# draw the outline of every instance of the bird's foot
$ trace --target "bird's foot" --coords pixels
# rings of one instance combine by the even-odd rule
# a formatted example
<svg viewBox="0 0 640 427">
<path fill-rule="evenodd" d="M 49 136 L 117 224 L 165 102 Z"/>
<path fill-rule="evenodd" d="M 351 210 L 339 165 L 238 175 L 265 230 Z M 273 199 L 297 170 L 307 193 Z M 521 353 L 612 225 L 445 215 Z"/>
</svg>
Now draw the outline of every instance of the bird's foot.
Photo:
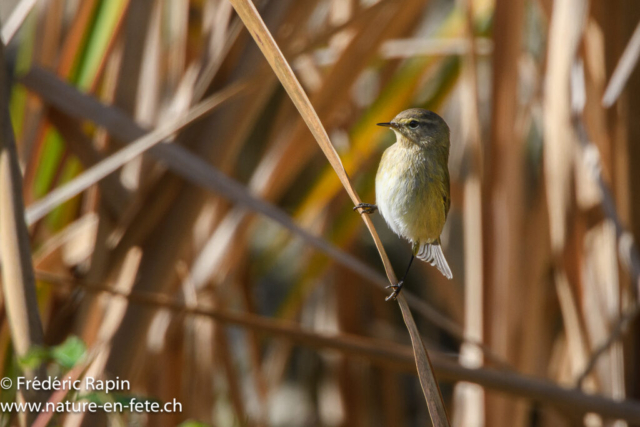
<svg viewBox="0 0 640 427">
<path fill-rule="evenodd" d="M 388 296 L 385 300 L 385 301 L 396 300 L 396 299 L 400 292 L 403 286 L 403 281 L 401 281 L 396 284 L 387 286 L 386 288 L 393 288 L 393 290 L 392 294 Z"/>
<path fill-rule="evenodd" d="M 361 203 L 359 204 L 353 208 L 354 211 L 360 209 L 361 209 L 360 213 L 372 214 L 376 212 L 378 209 L 377 205 L 365 203 Z"/>
</svg>

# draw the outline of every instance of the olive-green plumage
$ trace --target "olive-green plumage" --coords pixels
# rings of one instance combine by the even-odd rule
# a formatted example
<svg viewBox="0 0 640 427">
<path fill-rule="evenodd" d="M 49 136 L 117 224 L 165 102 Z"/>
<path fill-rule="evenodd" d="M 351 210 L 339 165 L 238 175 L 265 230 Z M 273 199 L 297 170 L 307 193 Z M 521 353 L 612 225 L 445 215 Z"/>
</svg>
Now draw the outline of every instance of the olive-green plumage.
<svg viewBox="0 0 640 427">
<path fill-rule="evenodd" d="M 415 108 L 401 112 L 391 122 L 379 124 L 391 128 L 397 136 L 397 141 L 383 153 L 376 177 L 376 205 L 391 229 L 397 234 L 409 240 L 413 245 L 413 254 L 418 258 L 434 265 L 448 278 L 453 277 L 442 251 L 440 244 L 440 236 L 446 220 L 450 205 L 450 194 L 448 160 L 450 143 L 449 138 L 449 129 L 445 121 L 435 113 L 422 109 Z"/>
</svg>

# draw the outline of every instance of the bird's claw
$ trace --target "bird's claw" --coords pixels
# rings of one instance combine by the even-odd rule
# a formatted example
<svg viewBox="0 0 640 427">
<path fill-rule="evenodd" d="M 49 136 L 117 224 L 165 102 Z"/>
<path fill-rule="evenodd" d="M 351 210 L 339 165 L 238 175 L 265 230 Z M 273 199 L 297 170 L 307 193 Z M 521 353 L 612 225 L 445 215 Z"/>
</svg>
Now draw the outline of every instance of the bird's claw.
<svg viewBox="0 0 640 427">
<path fill-rule="evenodd" d="M 396 300 L 396 299 L 400 292 L 403 286 L 403 281 L 401 281 L 396 284 L 387 286 L 386 288 L 392 288 L 394 289 L 391 295 L 388 296 L 385 300 L 385 301 Z"/>
<path fill-rule="evenodd" d="M 356 206 L 352 209 L 355 211 L 359 209 L 361 209 L 361 213 L 372 214 L 376 212 L 378 208 L 377 205 L 365 203 L 361 203 Z"/>
</svg>

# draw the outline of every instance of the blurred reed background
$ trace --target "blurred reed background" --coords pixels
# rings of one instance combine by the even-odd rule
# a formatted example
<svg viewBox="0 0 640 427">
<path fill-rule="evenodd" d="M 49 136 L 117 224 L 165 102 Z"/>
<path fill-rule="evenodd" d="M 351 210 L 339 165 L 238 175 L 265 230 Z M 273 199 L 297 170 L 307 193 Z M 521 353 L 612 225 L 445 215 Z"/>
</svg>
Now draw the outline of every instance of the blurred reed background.
<svg viewBox="0 0 640 427">
<path fill-rule="evenodd" d="M 117 397 L 182 402 L 182 412 L 169 414 L 109 414 L 1 415 L 2 425 L 289 426 L 420 426 L 430 424 L 406 331 L 396 304 L 384 302 L 385 274 L 372 241 L 335 174 L 228 0 L 1 0 L 4 72 L 0 72 L 0 244 L 4 308 L 0 313 L 0 364 L 3 376 L 48 374 L 129 379 L 133 388 Z M 374 176 L 381 153 L 394 139 L 392 133 L 374 125 L 416 105 L 439 112 L 451 126 L 452 207 L 443 236 L 444 251 L 455 275 L 451 283 L 425 263 L 415 264 L 404 290 L 433 362 L 454 427 L 640 426 L 638 321 L 640 260 L 634 239 L 640 232 L 640 73 L 635 69 L 640 49 L 640 6 L 636 0 L 256 0 L 258 9 L 308 94 L 363 201 L 374 203 Z M 405 268 L 411 250 L 377 216 L 373 218 L 397 273 Z M 62 401 L 82 396 L 53 394 L 25 399 Z M 15 401 L 16 390 L 4 390 L 0 400 Z"/>
</svg>

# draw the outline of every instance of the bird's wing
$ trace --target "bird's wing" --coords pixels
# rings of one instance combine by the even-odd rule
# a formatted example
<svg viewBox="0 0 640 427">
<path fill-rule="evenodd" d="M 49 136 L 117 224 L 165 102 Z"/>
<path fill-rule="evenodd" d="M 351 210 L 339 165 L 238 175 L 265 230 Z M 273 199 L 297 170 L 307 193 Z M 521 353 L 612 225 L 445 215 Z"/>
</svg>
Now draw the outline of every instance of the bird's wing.
<svg viewBox="0 0 640 427">
<path fill-rule="evenodd" d="M 442 188 L 442 195 L 444 204 L 445 216 L 445 220 L 446 220 L 450 207 L 451 202 L 450 193 L 450 186 L 448 169 L 445 168 L 445 172 L 444 177 Z"/>
</svg>

